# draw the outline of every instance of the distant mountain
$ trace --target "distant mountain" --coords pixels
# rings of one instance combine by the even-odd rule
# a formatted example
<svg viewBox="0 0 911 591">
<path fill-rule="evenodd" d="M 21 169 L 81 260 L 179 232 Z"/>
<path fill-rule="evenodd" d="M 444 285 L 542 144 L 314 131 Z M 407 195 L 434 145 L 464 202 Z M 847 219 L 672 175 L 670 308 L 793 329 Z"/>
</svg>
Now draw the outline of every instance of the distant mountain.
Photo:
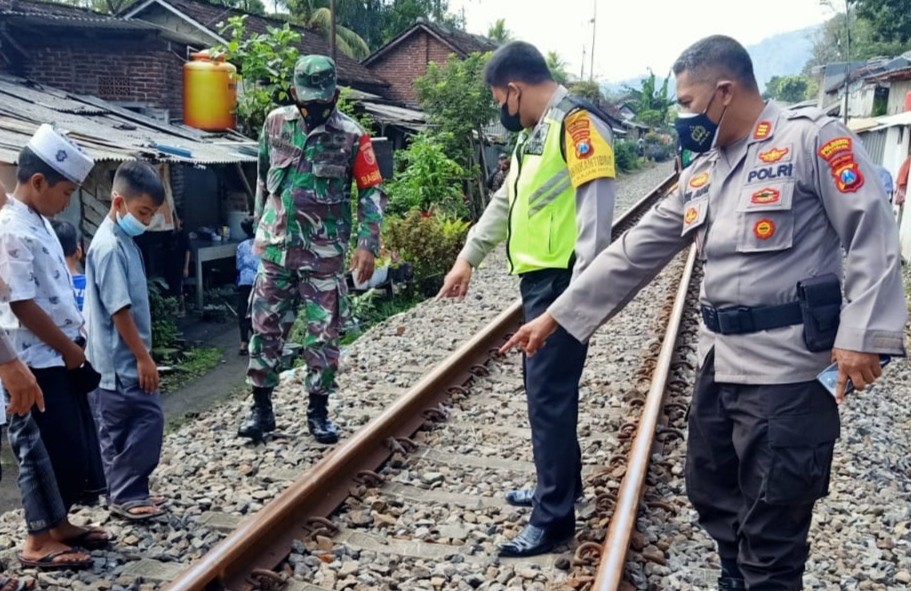
<svg viewBox="0 0 911 591">
<path fill-rule="evenodd" d="M 747 48 L 753 61 L 755 74 L 761 91 L 765 90 L 766 83 L 774 76 L 795 75 L 800 73 L 812 54 L 812 37 L 820 29 L 821 25 L 775 35 Z M 629 79 L 604 83 L 602 87 L 605 91 L 614 94 L 622 93 L 627 86 L 638 88 L 642 78 L 647 77 L 647 72 Z M 670 93 L 674 92 L 673 77 L 670 84 Z M 666 74 L 662 72 L 655 72 L 659 79 Z"/>
</svg>

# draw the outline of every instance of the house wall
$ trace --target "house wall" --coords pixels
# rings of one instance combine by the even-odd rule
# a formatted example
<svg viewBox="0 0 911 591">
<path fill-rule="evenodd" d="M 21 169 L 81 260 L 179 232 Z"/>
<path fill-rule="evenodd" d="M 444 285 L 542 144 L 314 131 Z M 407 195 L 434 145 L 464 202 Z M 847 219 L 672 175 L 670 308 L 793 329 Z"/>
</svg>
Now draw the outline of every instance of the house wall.
<svg viewBox="0 0 911 591">
<path fill-rule="evenodd" d="M 849 117 L 853 118 L 860 117 L 871 117 L 873 113 L 875 94 L 875 85 L 865 85 L 861 83 L 853 83 L 850 88 L 848 107 Z"/>
<path fill-rule="evenodd" d="M 17 65 L 18 74 L 41 83 L 75 93 L 95 96 L 113 102 L 167 109 L 170 120 L 182 119 L 182 74 L 184 47 L 158 40 L 97 38 L 78 39 L 47 36 L 40 39 L 27 40 L 22 43 L 29 53 Z"/>
<path fill-rule="evenodd" d="M 904 81 L 894 81 L 889 84 L 889 94 L 887 106 L 887 115 L 894 115 L 904 112 L 904 108 L 905 98 L 908 92 L 911 91 L 911 80 Z"/>
<path fill-rule="evenodd" d="M 389 97 L 397 100 L 415 103 L 417 99 L 413 86 L 413 80 L 426 74 L 427 66 L 430 62 L 445 64 L 451 52 L 450 48 L 435 38 L 423 31 L 418 31 L 400 43 L 380 59 L 370 65 L 369 69 L 381 78 L 389 82 L 390 87 L 387 93 Z"/>
</svg>

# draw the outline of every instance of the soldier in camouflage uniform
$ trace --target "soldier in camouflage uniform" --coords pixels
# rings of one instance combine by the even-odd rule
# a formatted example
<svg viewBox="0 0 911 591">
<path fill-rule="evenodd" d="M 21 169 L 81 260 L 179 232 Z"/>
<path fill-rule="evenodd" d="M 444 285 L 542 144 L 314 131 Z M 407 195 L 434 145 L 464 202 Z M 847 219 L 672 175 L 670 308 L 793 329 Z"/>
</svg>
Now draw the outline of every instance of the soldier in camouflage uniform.
<svg viewBox="0 0 911 591">
<path fill-rule="evenodd" d="M 321 443 L 336 443 L 338 434 L 327 413 L 328 396 L 336 387 L 339 353 L 338 342 L 346 295 L 345 260 L 353 225 L 350 200 L 352 180 L 358 186 L 358 234 L 352 269 L 360 282 L 372 277 L 386 198 L 370 137 L 359 124 L 336 109 L 337 95 L 335 62 L 323 55 L 302 56 L 296 63 L 291 93 L 296 104 L 276 109 L 268 115 L 261 134 L 255 212 L 257 229 L 253 252 L 263 257 L 251 294 L 252 333 L 247 381 L 252 387 L 254 401 L 250 418 L 239 428 L 239 436 L 258 440 L 276 428 L 270 395 L 278 382 L 284 338 L 282 320 L 290 310 L 305 314 L 307 329 L 303 352 L 307 367 L 306 385 L 309 393 L 308 426 L 311 434 Z"/>
</svg>

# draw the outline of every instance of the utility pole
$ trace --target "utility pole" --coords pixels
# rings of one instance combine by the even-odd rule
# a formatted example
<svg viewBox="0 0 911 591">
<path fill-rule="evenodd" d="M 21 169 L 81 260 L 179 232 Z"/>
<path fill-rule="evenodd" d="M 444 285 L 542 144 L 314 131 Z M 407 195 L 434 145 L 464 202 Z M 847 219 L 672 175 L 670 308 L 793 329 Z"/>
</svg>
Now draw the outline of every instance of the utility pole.
<svg viewBox="0 0 911 591">
<path fill-rule="evenodd" d="M 848 122 L 849 92 L 851 69 L 850 36 L 850 0 L 845 0 L 846 13 L 845 14 L 845 55 L 846 65 L 844 97 L 843 121 L 846 126 Z"/>
<path fill-rule="evenodd" d="M 593 82 L 594 76 L 595 46 L 596 28 L 596 24 L 597 0 L 593 0 L 593 16 L 591 21 L 592 27 L 592 42 L 591 55 L 590 78 Z"/>
<path fill-rule="evenodd" d="M 584 80 L 584 70 L 586 58 L 586 47 L 583 42 L 582 53 L 582 55 L 580 75 L 580 81 Z"/>
<path fill-rule="evenodd" d="M 337 51 L 336 28 L 336 8 L 337 0 L 330 0 L 330 39 L 331 57 L 333 61 L 337 61 Z"/>
</svg>

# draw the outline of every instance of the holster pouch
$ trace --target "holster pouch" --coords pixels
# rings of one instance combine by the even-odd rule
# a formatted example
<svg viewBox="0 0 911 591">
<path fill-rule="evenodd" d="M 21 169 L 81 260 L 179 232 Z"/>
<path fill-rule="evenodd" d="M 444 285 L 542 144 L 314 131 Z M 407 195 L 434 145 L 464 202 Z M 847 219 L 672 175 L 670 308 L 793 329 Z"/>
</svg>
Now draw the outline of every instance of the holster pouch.
<svg viewBox="0 0 911 591">
<path fill-rule="evenodd" d="M 833 348 L 839 326 L 842 297 L 839 278 L 834 274 L 830 273 L 800 281 L 797 286 L 798 298 L 804 325 L 803 337 L 808 350 L 812 352 L 819 352 L 828 351 Z"/>
</svg>

